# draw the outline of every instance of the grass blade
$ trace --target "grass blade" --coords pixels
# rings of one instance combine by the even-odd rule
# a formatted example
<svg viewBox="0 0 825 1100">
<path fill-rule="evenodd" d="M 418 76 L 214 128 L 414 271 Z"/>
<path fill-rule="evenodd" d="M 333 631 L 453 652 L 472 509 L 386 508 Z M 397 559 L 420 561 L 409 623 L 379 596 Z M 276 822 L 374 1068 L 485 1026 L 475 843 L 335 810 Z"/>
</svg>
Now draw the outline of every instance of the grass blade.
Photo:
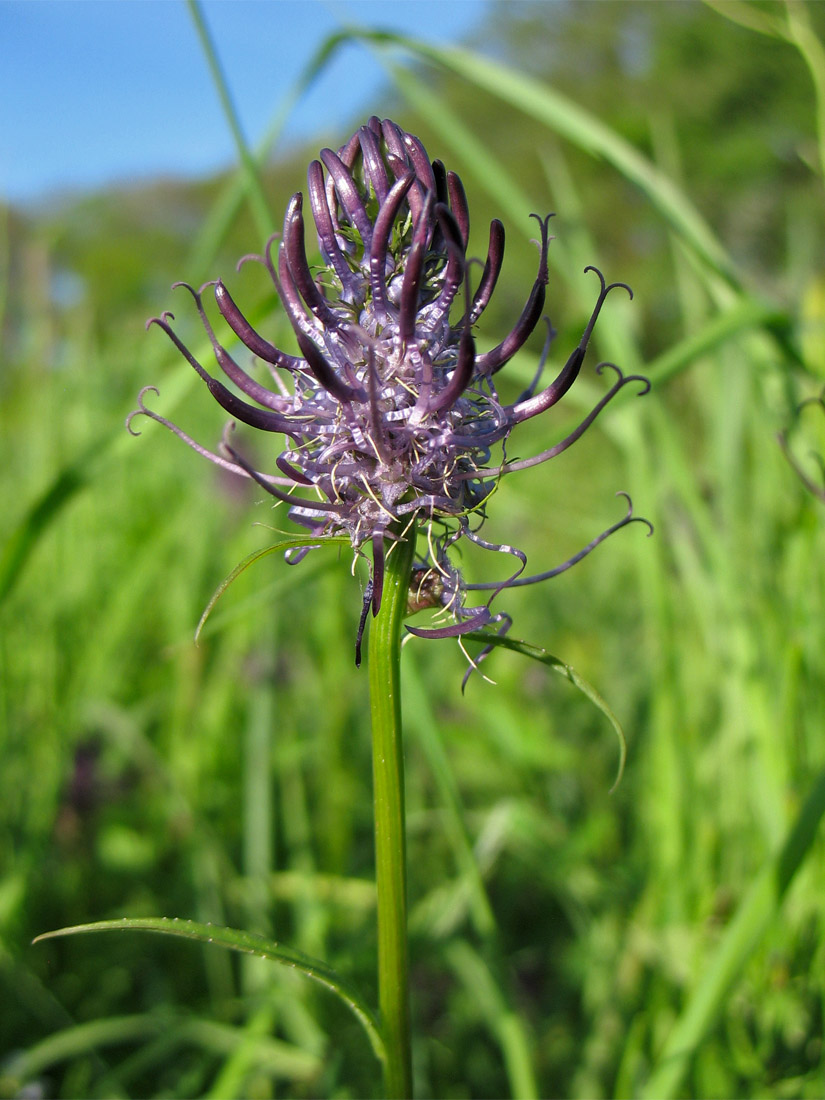
<svg viewBox="0 0 825 1100">
<path fill-rule="evenodd" d="M 481 956 L 466 941 L 455 941 L 449 945 L 446 952 L 448 961 L 473 997 L 488 1027 L 500 1044 L 513 1097 L 519 1100 L 533 1100 L 541 1095 L 533 1073 L 531 1056 L 522 1022 L 511 1006 L 506 1003 L 493 977 Z"/>
<path fill-rule="evenodd" d="M 258 166 L 245 141 L 235 107 L 211 37 L 208 30 L 198 0 L 188 0 L 188 8 L 204 52 L 222 109 L 235 143 L 239 158 L 243 166 L 247 181 L 247 189 L 251 208 L 259 232 L 263 238 L 267 238 L 277 223 L 269 207 L 259 174 Z"/>
<path fill-rule="evenodd" d="M 739 297 L 731 307 L 711 318 L 698 330 L 665 351 L 646 365 L 645 373 L 653 386 L 660 386 L 696 362 L 699 358 L 716 350 L 729 339 L 758 328 L 767 328 L 789 349 L 788 332 L 792 321 L 774 305 L 745 297 Z"/>
<path fill-rule="evenodd" d="M 641 1093 L 643 1100 L 667 1100 L 679 1090 L 692 1056 L 718 1015 L 737 978 L 780 909 L 785 893 L 811 847 L 825 809 L 825 770 L 822 770 L 779 854 L 767 864 L 745 897 L 723 936 L 716 953 L 670 1034 L 658 1063 Z"/>
<path fill-rule="evenodd" d="M 242 953 L 272 960 L 296 970 L 335 993 L 347 1006 L 363 1026 L 376 1057 L 383 1062 L 385 1058 L 384 1044 L 377 1021 L 372 1011 L 353 987 L 326 964 L 289 947 L 256 934 L 209 924 L 174 918 L 124 918 L 72 926 L 41 934 L 33 942 L 80 934 L 115 931 L 143 931 L 174 936 L 203 943 L 212 943 Z"/>
<path fill-rule="evenodd" d="M 707 265 L 737 289 L 741 289 L 740 277 L 732 260 L 707 223 L 687 196 L 663 173 L 629 143 L 588 111 L 537 79 L 476 53 L 456 47 L 444 48 L 391 32 L 360 30 L 343 31 L 329 38 L 329 50 L 348 41 L 363 41 L 381 48 L 399 47 L 418 58 L 450 71 L 528 115 L 592 155 L 604 159 L 640 188 L 662 215 Z"/>
<path fill-rule="evenodd" d="M 114 1017 L 88 1022 L 65 1028 L 24 1051 L 16 1052 L 4 1066 L 5 1084 L 13 1083 L 21 1092 L 24 1085 L 58 1064 L 90 1053 L 103 1047 L 142 1042 L 164 1036 L 170 1046 L 197 1045 L 213 1053 L 234 1053 L 250 1041 L 245 1029 L 194 1018 L 175 1019 L 166 1013 Z M 283 1078 L 306 1081 L 318 1075 L 320 1065 L 318 1057 L 279 1040 L 256 1035 L 251 1056 L 251 1063 Z M 122 1090 L 113 1086 L 110 1079 L 108 1095 L 126 1095 Z"/>
<path fill-rule="evenodd" d="M 42 535 L 76 494 L 87 485 L 91 477 L 90 470 L 93 461 L 108 445 L 109 439 L 97 441 L 77 458 L 63 468 L 30 507 L 27 513 L 10 534 L 0 552 L 0 605 L 13 588 L 32 551 Z"/>
</svg>

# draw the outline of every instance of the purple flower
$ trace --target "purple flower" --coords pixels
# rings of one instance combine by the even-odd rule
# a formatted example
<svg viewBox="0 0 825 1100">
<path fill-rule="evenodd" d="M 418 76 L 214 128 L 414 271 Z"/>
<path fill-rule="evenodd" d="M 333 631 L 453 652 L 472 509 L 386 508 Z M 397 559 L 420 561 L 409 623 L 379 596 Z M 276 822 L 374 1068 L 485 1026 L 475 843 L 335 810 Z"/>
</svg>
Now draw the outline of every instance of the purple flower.
<svg viewBox="0 0 825 1100">
<path fill-rule="evenodd" d="M 302 192 L 289 202 L 277 251 L 270 238 L 263 256 L 249 257 L 265 265 L 293 328 L 300 356 L 279 350 L 253 329 L 220 279 L 196 290 L 182 282 L 193 298 L 220 367 L 235 389 L 209 374 L 173 332 L 170 312 L 150 320 L 168 335 L 233 419 L 285 438 L 286 446 L 274 459 L 278 473 L 258 471 L 225 437 L 220 455 L 208 451 L 143 403 L 144 389 L 133 417 L 141 412 L 165 425 L 212 462 L 256 481 L 269 494 L 288 505 L 290 518 L 319 540 L 346 533 L 357 555 L 371 547 L 371 573 L 358 635 L 357 658 L 368 609 L 376 615 L 381 604 L 385 555 L 414 523 L 418 532 L 418 557 L 410 593 L 410 611 L 439 606 L 451 621 L 433 629 L 408 628 L 417 635 L 434 638 L 460 635 L 492 623 L 510 624 L 507 615 L 491 613 L 490 604 L 500 590 L 546 579 L 570 567 L 616 529 L 634 521 L 629 499 L 627 515 L 568 562 L 544 573 L 524 577 L 526 557 L 518 548 L 480 538 L 487 499 L 503 475 L 542 463 L 571 446 L 626 383 L 645 380 L 603 363 L 618 375 L 612 387 L 571 435 L 534 457 L 508 462 L 505 446 L 514 427 L 556 405 L 573 383 L 581 368 L 596 319 L 609 292 L 624 283 L 607 284 L 600 272 L 598 297 L 581 339 L 556 378 L 547 387 L 539 385 L 552 334 L 549 326 L 539 371 L 529 388 L 511 405 L 499 400 L 495 375 L 527 341 L 542 317 L 547 281 L 548 217 L 538 218 L 539 267 L 527 302 L 511 333 L 491 350 L 478 354 L 473 330 L 489 302 L 502 268 L 505 229 L 499 220 L 491 222 L 486 262 L 475 290 L 471 285 L 468 205 L 459 176 L 429 158 L 420 141 L 390 121 L 373 117 L 336 152 L 325 148 L 308 169 L 309 204 L 324 266 L 313 274 L 306 254 Z M 519 565 L 508 580 L 486 584 L 465 584 L 450 552 L 463 537 L 486 549 L 512 555 Z M 242 346 L 270 367 L 272 385 L 262 385 L 217 340 L 201 299 L 212 287 L 217 309 Z M 467 592 L 492 592 L 484 604 L 467 607 Z M 293 564 L 310 550 L 307 546 L 286 555 Z"/>
</svg>

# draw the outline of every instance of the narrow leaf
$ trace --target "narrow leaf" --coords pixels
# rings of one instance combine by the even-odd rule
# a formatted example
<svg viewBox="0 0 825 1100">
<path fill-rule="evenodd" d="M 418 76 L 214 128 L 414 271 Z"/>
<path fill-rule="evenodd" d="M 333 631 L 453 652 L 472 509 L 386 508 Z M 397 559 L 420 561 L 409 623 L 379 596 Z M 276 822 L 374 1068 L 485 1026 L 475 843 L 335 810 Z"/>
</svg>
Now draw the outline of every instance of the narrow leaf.
<svg viewBox="0 0 825 1100">
<path fill-rule="evenodd" d="M 91 477 L 91 467 L 102 451 L 107 448 L 112 436 L 97 440 L 78 457 L 60 470 L 50 484 L 32 504 L 18 525 L 14 528 L 0 551 L 0 604 L 12 590 L 27 560 L 40 538 L 79 491 L 87 486 Z"/>
<path fill-rule="evenodd" d="M 324 963 L 297 950 L 253 933 L 176 918 L 124 918 L 68 927 L 42 934 L 34 939 L 33 944 L 49 939 L 87 933 L 119 931 L 142 931 L 170 935 L 203 943 L 212 943 L 238 952 L 272 960 L 292 968 L 326 987 L 338 996 L 356 1016 L 366 1032 L 376 1057 L 383 1062 L 385 1058 L 385 1048 L 376 1017 L 357 991 L 344 979 Z"/>
<path fill-rule="evenodd" d="M 468 942 L 456 940 L 448 946 L 446 952 L 448 961 L 464 984 L 482 1018 L 500 1045 L 512 1095 L 520 1100 L 532 1100 L 541 1096 L 534 1074 L 529 1041 L 521 1020 L 513 1008 L 506 1002 L 485 960 Z"/>
<path fill-rule="evenodd" d="M 802 366 L 798 354 L 788 342 L 789 318 L 774 306 L 746 297 L 741 297 L 729 308 L 713 317 L 700 328 L 645 365 L 645 373 L 653 386 L 660 386 L 694 363 L 702 356 L 713 352 L 730 339 L 757 328 L 769 329 L 773 334 L 789 351 L 797 365 Z"/>
<path fill-rule="evenodd" d="M 769 860 L 743 900 L 721 939 L 714 956 L 703 970 L 701 978 L 669 1035 L 657 1065 L 640 1094 L 646 1100 L 667 1100 L 681 1092 L 681 1084 L 694 1053 L 716 1019 L 741 972 L 778 913 L 787 889 L 810 849 L 825 811 L 825 769 L 819 775 L 779 853 Z"/>
<path fill-rule="evenodd" d="M 621 779 L 625 766 L 627 751 L 625 736 L 617 717 L 596 690 L 570 666 L 543 649 L 515 639 L 481 631 L 475 631 L 464 635 L 464 641 L 475 641 L 483 643 L 485 647 L 500 647 L 516 652 L 540 662 L 566 678 L 600 710 L 612 725 L 619 742 L 619 764 L 616 778 L 609 793 L 615 791 Z"/>
<path fill-rule="evenodd" d="M 611 163 L 624 177 L 636 184 L 693 250 L 732 286 L 739 289 L 741 281 L 733 261 L 695 206 L 680 188 L 626 140 L 591 113 L 540 80 L 514 68 L 503 65 L 480 54 L 456 47 L 444 48 L 391 32 L 356 29 L 340 32 L 329 39 L 329 51 L 345 42 L 360 40 L 380 48 L 400 48 L 417 57 L 456 74 L 526 114 L 580 148 Z"/>
<path fill-rule="evenodd" d="M 58 1064 L 86 1055 L 103 1047 L 150 1041 L 159 1037 L 165 1038 L 164 1057 L 174 1047 L 185 1044 L 199 1045 L 212 1053 L 232 1054 L 250 1041 L 247 1029 L 190 1017 L 175 1017 L 166 1012 L 105 1018 L 67 1027 L 23 1050 L 15 1051 L 4 1064 L 4 1085 L 11 1081 L 15 1096 L 23 1094 L 24 1085 Z M 264 1036 L 257 1036 L 251 1057 L 254 1064 L 280 1076 L 297 1080 L 308 1080 L 317 1076 L 321 1067 L 319 1057 L 285 1042 Z M 111 1076 L 107 1074 L 109 1082 L 105 1092 L 101 1091 L 98 1095 L 126 1095 L 120 1088 L 115 1092 Z"/>
<path fill-rule="evenodd" d="M 267 547 L 254 551 L 241 561 L 221 583 L 213 594 L 203 612 L 196 629 L 194 639 L 197 644 L 203 628 L 215 605 L 233 581 L 255 562 L 268 555 L 275 552 L 305 547 L 317 547 L 328 544 L 348 545 L 350 540 L 343 536 L 331 536 L 322 538 L 307 536 L 294 536 Z"/>
<path fill-rule="evenodd" d="M 208 64 L 212 81 L 218 96 L 223 113 L 234 141 L 240 162 L 243 167 L 251 210 L 261 237 L 266 238 L 278 223 L 269 208 L 267 197 L 261 181 L 258 162 L 250 151 L 242 131 L 239 118 L 211 35 L 206 24 L 201 3 L 197 0 L 188 0 L 188 8 Z"/>
</svg>

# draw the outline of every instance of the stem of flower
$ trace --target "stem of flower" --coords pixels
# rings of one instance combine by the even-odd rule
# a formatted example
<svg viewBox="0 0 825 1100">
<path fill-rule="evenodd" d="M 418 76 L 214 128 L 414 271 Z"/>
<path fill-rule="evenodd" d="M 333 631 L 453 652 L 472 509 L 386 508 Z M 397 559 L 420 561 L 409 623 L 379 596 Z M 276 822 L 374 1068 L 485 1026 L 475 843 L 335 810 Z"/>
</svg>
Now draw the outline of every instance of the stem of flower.
<svg viewBox="0 0 825 1100">
<path fill-rule="evenodd" d="M 380 1011 L 387 1053 L 385 1068 L 385 1094 L 389 1100 L 404 1100 L 412 1095 L 407 926 L 405 806 L 400 694 L 400 650 L 402 625 L 407 602 L 415 545 L 415 532 L 413 528 L 387 555 L 381 609 L 371 625 L 369 640 L 369 672 L 372 721 L 378 936 L 378 978 Z"/>
</svg>

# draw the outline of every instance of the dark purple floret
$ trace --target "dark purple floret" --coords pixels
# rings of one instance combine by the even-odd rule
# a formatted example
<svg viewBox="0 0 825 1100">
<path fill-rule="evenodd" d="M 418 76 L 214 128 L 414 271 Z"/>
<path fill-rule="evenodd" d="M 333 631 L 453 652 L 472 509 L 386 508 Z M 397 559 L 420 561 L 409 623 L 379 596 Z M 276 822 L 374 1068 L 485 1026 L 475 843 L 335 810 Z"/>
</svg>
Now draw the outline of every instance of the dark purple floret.
<svg viewBox="0 0 825 1100">
<path fill-rule="evenodd" d="M 570 435 L 537 456 L 508 462 L 503 451 L 514 426 L 549 409 L 565 395 L 582 367 L 593 328 L 608 294 L 623 283 L 608 284 L 594 267 L 601 288 L 581 340 L 554 381 L 540 389 L 541 367 L 529 389 L 513 404 L 501 404 L 493 377 L 524 345 L 542 318 L 548 277 L 549 217 L 539 218 L 538 269 L 524 309 L 509 335 L 489 351 L 477 353 L 473 329 L 491 299 L 504 262 L 504 228 L 498 220 L 491 222 L 487 259 L 474 291 L 468 249 L 471 216 L 460 177 L 429 158 L 420 141 L 391 122 L 374 117 L 337 151 L 324 149 L 308 169 L 308 202 L 324 267 L 312 269 L 306 250 L 303 195 L 299 191 L 289 203 L 276 255 L 271 238 L 258 260 L 268 271 L 293 330 L 300 356 L 279 350 L 252 327 L 220 279 L 190 292 L 212 346 L 217 364 L 234 389 L 211 375 L 175 335 L 169 312 L 149 321 L 164 330 L 233 419 L 285 438 L 286 448 L 273 459 L 277 474 L 260 472 L 226 441 L 220 454 L 211 453 L 145 405 L 140 394 L 138 412 L 158 420 L 209 460 L 252 480 L 288 507 L 290 518 L 321 541 L 327 536 L 347 534 L 356 553 L 371 558 L 371 574 L 358 633 L 357 658 L 368 612 L 377 613 L 381 605 L 385 557 L 408 529 L 416 529 L 419 555 L 410 594 L 410 611 L 436 607 L 447 621 L 430 629 L 408 628 L 415 634 L 432 638 L 458 636 L 493 623 L 506 630 L 510 619 L 489 609 L 501 590 L 546 579 L 577 562 L 616 529 L 635 521 L 629 501 L 627 515 L 563 566 L 525 577 L 526 558 L 519 549 L 480 538 L 487 498 L 503 475 L 543 462 L 572 445 L 625 384 L 647 380 L 616 371 L 615 385 Z M 466 585 L 450 552 L 461 539 L 516 559 L 519 567 L 503 582 Z M 273 387 L 255 380 L 216 338 L 201 298 L 212 287 L 218 311 L 243 349 L 269 366 Z M 467 593 L 484 590 L 492 594 L 481 606 L 466 606 Z M 548 328 L 542 368 L 553 332 Z M 305 549 L 287 560 L 301 560 Z"/>
</svg>

